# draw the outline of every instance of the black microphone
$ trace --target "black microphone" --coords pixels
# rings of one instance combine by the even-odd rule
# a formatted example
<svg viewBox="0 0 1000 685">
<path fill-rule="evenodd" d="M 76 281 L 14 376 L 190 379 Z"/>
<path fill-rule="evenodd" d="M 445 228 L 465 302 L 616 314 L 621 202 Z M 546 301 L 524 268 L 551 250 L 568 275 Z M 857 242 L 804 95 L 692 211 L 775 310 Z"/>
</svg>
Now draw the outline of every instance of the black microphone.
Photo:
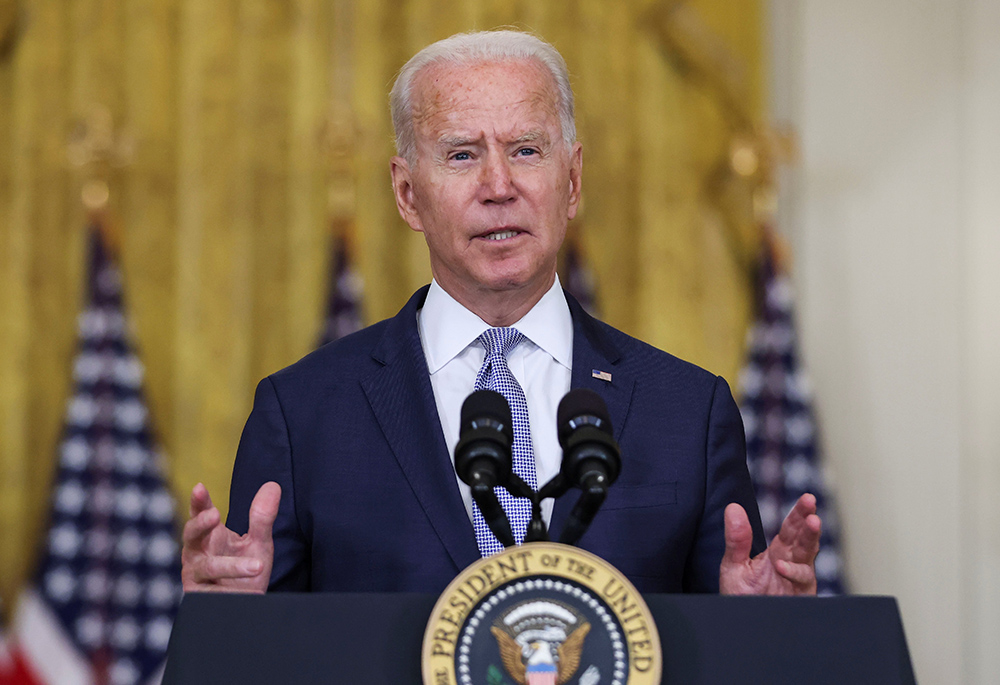
<svg viewBox="0 0 1000 685">
<path fill-rule="evenodd" d="M 573 545 L 585 533 L 606 497 L 608 488 L 618 477 L 621 467 L 620 449 L 614 439 L 610 417 L 603 399 L 594 391 L 580 388 L 570 391 L 560 402 L 557 412 L 557 422 L 559 441 L 563 449 L 563 460 L 560 474 L 567 484 L 581 488 L 583 492 L 570 514 L 560 537 L 560 543 Z"/>
<path fill-rule="evenodd" d="M 455 450 L 455 468 L 460 479 L 470 486 L 473 497 L 490 529 L 500 543 L 506 547 L 513 546 L 515 542 L 509 521 L 493 490 L 495 486 L 508 484 L 512 474 L 512 448 L 513 440 L 511 410 L 506 400 L 500 393 L 490 390 L 479 390 L 468 396 L 461 407 L 460 438 Z"/>
</svg>

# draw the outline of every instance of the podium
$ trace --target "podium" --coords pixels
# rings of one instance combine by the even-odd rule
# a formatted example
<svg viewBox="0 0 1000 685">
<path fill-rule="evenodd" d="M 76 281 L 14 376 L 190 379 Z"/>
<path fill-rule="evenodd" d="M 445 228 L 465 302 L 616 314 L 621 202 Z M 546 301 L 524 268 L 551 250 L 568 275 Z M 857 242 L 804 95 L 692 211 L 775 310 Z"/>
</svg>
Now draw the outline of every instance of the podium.
<svg viewBox="0 0 1000 685">
<path fill-rule="evenodd" d="M 419 594 L 276 594 L 262 595 L 187 594 L 183 600 L 169 644 L 164 685 L 312 683 L 421 684 L 420 656 L 423 630 L 438 596 Z M 892 597 L 855 596 L 831 598 L 732 597 L 654 594 L 644 596 L 659 629 L 663 652 L 663 683 L 667 685 L 731 683 L 792 684 L 876 684 L 916 683 L 896 602 Z"/>
</svg>

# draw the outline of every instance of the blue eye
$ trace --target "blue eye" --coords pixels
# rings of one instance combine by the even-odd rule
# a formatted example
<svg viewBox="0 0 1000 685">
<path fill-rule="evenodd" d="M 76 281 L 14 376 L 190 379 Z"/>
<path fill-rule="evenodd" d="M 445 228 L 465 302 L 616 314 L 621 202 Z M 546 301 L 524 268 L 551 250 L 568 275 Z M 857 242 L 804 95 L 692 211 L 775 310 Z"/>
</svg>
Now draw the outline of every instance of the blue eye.
<svg viewBox="0 0 1000 685">
<path fill-rule="evenodd" d="M 517 150 L 516 155 L 521 156 L 532 156 L 537 154 L 537 150 L 533 148 L 521 148 Z"/>
<path fill-rule="evenodd" d="M 472 158 L 469 152 L 463 151 L 462 152 L 458 152 L 452 155 L 451 159 L 455 161 L 466 161 Z"/>
</svg>

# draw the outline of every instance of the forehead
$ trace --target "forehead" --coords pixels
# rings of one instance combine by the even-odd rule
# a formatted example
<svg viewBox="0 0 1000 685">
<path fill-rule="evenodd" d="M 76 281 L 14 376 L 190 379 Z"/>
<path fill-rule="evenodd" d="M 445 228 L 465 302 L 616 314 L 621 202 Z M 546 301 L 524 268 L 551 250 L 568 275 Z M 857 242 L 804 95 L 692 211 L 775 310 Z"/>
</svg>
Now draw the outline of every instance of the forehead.
<svg viewBox="0 0 1000 685">
<path fill-rule="evenodd" d="M 430 66 L 418 74 L 413 87 L 413 120 L 416 128 L 426 136 L 442 130 L 466 126 L 480 127 L 487 122 L 492 122 L 494 126 L 536 125 L 558 123 L 558 96 L 555 81 L 550 72 L 538 61 L 529 60 L 482 61 L 459 65 L 443 63 Z"/>
</svg>

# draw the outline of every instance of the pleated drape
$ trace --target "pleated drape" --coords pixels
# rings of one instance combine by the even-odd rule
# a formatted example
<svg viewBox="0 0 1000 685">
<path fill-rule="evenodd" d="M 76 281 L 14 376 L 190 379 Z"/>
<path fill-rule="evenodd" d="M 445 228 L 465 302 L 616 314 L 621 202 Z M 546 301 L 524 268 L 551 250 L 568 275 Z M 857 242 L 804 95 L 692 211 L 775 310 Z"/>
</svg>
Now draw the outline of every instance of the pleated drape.
<svg viewBox="0 0 1000 685">
<path fill-rule="evenodd" d="M 81 305 L 86 219 L 79 190 L 95 173 L 109 184 L 109 212 L 119 231 L 127 301 L 146 375 L 150 410 L 183 511 L 192 484 L 203 480 L 225 512 L 234 451 L 258 380 L 310 351 L 320 331 L 332 226 L 353 226 L 351 242 L 365 287 L 364 312 L 368 323 L 391 315 L 430 277 L 424 242 L 397 217 L 386 164 L 393 150 L 386 95 L 397 68 L 421 46 L 458 31 L 511 25 L 536 31 L 564 52 L 577 90 L 579 134 L 584 146 L 584 205 L 573 226 L 597 277 L 600 310 L 609 323 L 735 380 L 751 303 L 749 263 L 754 248 L 748 188 L 721 197 L 716 179 L 725 164 L 735 126 L 723 98 L 691 70 L 659 28 L 678 1 L 635 0 L 0 0 L 0 32 L 0 162 L 0 596 L 10 599 L 30 571 L 42 531 L 71 371 L 76 316 Z M 761 1 L 693 0 L 684 7 L 742 75 L 745 110 L 759 115 L 761 96 Z M 68 162 L 67 143 L 75 129 L 103 107 L 132 153 L 101 167 L 76 167 Z"/>
</svg>

